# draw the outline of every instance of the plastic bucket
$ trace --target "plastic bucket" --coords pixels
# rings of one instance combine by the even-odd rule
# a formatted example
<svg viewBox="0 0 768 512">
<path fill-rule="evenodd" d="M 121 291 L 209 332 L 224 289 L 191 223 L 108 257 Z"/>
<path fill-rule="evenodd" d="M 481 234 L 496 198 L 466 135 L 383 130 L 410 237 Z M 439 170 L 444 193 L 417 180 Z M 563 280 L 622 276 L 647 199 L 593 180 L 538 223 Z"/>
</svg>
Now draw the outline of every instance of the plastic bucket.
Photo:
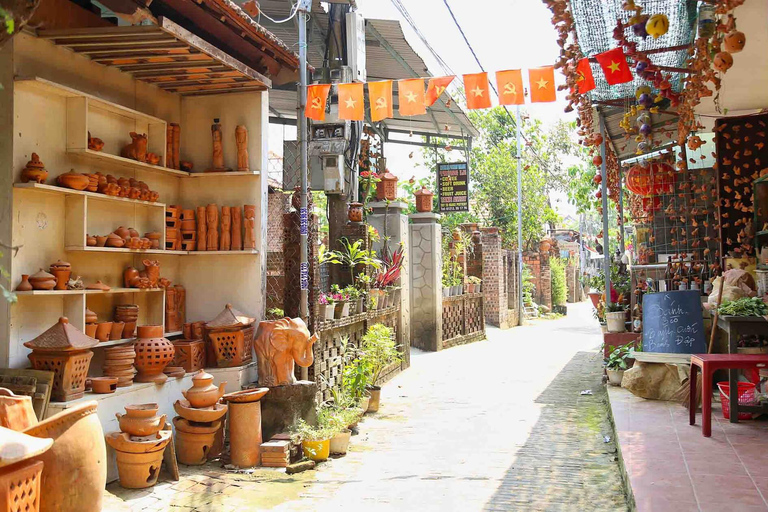
<svg viewBox="0 0 768 512">
<path fill-rule="evenodd" d="M 752 405 L 756 402 L 755 384 L 747 382 L 738 382 L 738 405 Z M 730 419 L 729 382 L 726 381 L 717 383 L 720 394 L 723 416 L 726 419 Z M 746 412 L 739 412 L 738 417 L 739 420 L 747 420 L 752 419 L 752 413 Z"/>
</svg>

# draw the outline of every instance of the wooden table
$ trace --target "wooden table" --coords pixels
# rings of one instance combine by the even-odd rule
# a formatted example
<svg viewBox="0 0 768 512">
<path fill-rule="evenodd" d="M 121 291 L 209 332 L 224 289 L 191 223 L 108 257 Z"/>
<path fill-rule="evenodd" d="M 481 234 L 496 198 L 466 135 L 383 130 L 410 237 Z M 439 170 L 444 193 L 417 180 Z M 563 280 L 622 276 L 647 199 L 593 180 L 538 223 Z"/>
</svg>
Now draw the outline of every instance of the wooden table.
<svg viewBox="0 0 768 512">
<path fill-rule="evenodd" d="M 768 322 L 761 316 L 719 316 L 717 320 L 717 327 L 726 333 L 728 344 L 728 349 L 730 354 L 737 353 L 738 342 L 741 335 L 768 335 Z"/>
<path fill-rule="evenodd" d="M 738 404 L 737 369 L 752 369 L 768 367 L 768 355 L 732 354 L 696 354 L 691 356 L 689 411 L 689 424 L 694 426 L 697 406 L 696 399 L 696 391 L 697 371 L 701 370 L 702 376 L 702 433 L 706 438 L 711 436 L 712 375 L 716 370 L 725 369 L 729 370 L 730 418 L 730 423 L 737 423 L 739 410 L 746 412 L 763 412 L 764 408 L 760 406 L 742 406 Z"/>
</svg>

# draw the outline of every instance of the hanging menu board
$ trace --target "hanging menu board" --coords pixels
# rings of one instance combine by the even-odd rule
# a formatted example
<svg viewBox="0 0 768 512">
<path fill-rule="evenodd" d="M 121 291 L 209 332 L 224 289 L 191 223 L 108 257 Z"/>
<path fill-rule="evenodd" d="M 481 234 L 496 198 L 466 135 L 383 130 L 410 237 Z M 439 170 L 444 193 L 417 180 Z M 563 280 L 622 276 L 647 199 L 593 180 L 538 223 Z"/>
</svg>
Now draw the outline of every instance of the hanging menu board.
<svg viewBox="0 0 768 512">
<path fill-rule="evenodd" d="M 707 352 L 702 314 L 701 297 L 700 292 L 696 290 L 651 293 L 643 295 L 643 352 L 652 352 L 692 354 L 702 354 Z"/>
<path fill-rule="evenodd" d="M 437 171 L 439 199 L 439 212 L 469 212 L 468 195 L 468 167 L 466 162 L 457 162 L 455 163 L 437 163 Z"/>
</svg>

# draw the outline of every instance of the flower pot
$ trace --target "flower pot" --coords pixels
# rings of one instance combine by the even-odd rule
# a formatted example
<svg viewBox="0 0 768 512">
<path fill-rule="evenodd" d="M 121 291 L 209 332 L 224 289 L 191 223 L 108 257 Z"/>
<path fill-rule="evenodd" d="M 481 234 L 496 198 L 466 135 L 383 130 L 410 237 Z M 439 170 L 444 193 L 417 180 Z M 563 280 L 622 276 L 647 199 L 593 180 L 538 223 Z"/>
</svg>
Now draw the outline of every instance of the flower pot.
<svg viewBox="0 0 768 512">
<path fill-rule="evenodd" d="M 221 421 L 217 421 L 209 423 L 198 423 L 194 424 L 180 417 L 175 417 L 173 423 L 176 428 L 176 449 L 178 462 L 187 465 L 201 465 L 206 462 L 214 444 L 216 434 L 221 426 Z"/>
<path fill-rule="evenodd" d="M 310 441 L 306 440 L 302 441 L 302 450 L 305 457 L 316 462 L 324 461 L 328 459 L 330 452 L 330 439 L 326 439 L 324 440 Z"/>
<path fill-rule="evenodd" d="M 608 377 L 609 383 L 613 386 L 621 386 L 622 381 L 624 373 L 624 370 L 614 370 L 608 369 L 606 370 Z"/>
<path fill-rule="evenodd" d="M 119 432 L 111 432 L 105 436 L 107 442 L 115 451 L 120 486 L 125 488 L 136 489 L 151 487 L 157 482 L 165 448 L 171 439 L 173 433 L 169 430 L 163 430 L 139 440 L 131 437 L 127 433 Z"/>
<path fill-rule="evenodd" d="M 357 303 L 356 310 L 358 314 L 364 312 L 364 304 L 365 302 L 363 297 L 361 297 L 355 302 Z"/>
<path fill-rule="evenodd" d="M 380 402 L 380 398 L 381 388 L 378 386 L 371 386 L 368 390 L 369 395 L 370 393 L 370 398 L 366 412 L 376 412 L 379 410 Z"/>
<path fill-rule="evenodd" d="M 330 440 L 330 453 L 337 454 L 346 454 L 349 446 L 351 435 L 351 430 L 345 429 L 334 436 Z"/>
<path fill-rule="evenodd" d="M 349 316 L 349 304 L 347 301 L 343 301 L 336 304 L 335 309 L 335 318 L 338 319 L 344 318 Z"/>
<path fill-rule="evenodd" d="M 95 338 L 101 342 L 105 342 L 109 340 L 113 323 L 114 322 L 101 322 L 96 324 L 96 329 Z"/>
<path fill-rule="evenodd" d="M 324 320 L 329 321 L 334 320 L 335 312 L 335 303 L 331 303 L 327 305 L 326 306 L 325 315 Z"/>
<path fill-rule="evenodd" d="M 370 395 L 366 395 L 360 399 L 359 407 L 362 409 L 363 413 L 364 413 L 368 412 L 368 408 L 370 400 Z"/>
<path fill-rule="evenodd" d="M 239 468 L 245 468 L 259 465 L 261 458 L 262 433 L 261 428 L 261 404 L 257 399 L 251 402 L 244 402 L 234 401 L 229 404 L 229 432 L 231 464 Z"/>
<path fill-rule="evenodd" d="M 475 292 L 475 285 L 471 283 L 469 283 L 465 285 L 467 293 L 470 294 L 476 293 Z"/>
<path fill-rule="evenodd" d="M 475 293 L 481 293 L 482 291 L 482 284 L 476 284 L 475 287 Z"/>
<path fill-rule="evenodd" d="M 458 295 L 463 295 L 464 291 L 464 286 L 462 285 L 458 285 Z"/>
<path fill-rule="evenodd" d="M 450 295 L 450 287 L 443 287 L 442 289 L 442 293 L 443 297 L 449 297 Z"/>
<path fill-rule="evenodd" d="M 607 312 L 606 316 L 608 332 L 613 333 L 618 333 L 625 332 L 625 324 L 626 316 L 624 311 L 617 312 Z"/>
<path fill-rule="evenodd" d="M 601 293 L 596 291 L 592 291 L 587 294 L 592 302 L 593 305 L 596 310 L 598 308 L 600 299 L 602 294 Z"/>
</svg>

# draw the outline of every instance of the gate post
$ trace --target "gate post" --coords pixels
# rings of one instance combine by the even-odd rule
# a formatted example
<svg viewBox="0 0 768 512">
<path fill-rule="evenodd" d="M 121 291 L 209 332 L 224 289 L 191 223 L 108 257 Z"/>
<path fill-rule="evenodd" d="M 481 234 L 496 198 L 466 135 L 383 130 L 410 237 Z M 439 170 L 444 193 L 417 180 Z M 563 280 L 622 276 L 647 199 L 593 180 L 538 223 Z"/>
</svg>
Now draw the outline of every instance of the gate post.
<svg viewBox="0 0 768 512">
<path fill-rule="evenodd" d="M 418 213 L 409 215 L 412 222 L 410 226 L 411 268 L 411 341 L 412 345 L 423 350 L 436 351 L 442 349 L 443 328 L 442 323 L 442 288 L 441 227 L 438 221 L 441 215 L 434 213 Z"/>
</svg>

